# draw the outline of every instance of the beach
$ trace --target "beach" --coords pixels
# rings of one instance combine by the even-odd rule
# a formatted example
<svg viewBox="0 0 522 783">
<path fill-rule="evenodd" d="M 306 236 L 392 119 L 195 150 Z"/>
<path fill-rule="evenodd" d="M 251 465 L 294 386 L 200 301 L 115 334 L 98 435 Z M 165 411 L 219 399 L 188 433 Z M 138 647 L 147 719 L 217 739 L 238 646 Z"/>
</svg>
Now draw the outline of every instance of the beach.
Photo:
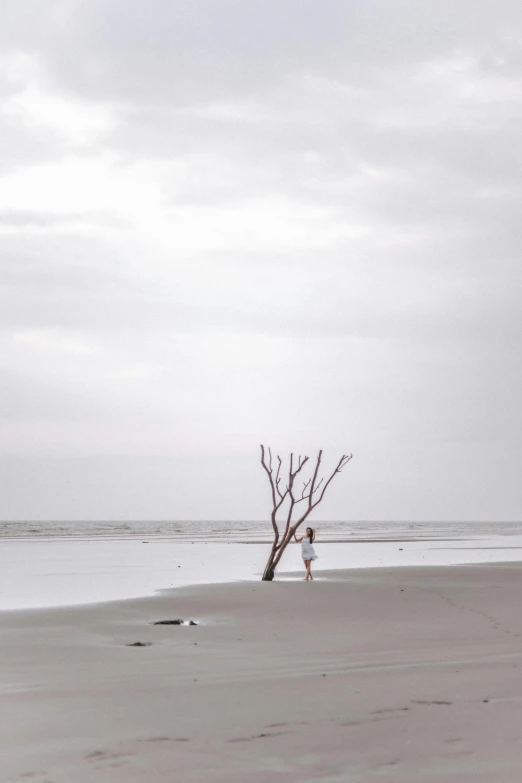
<svg viewBox="0 0 522 783">
<path fill-rule="evenodd" d="M 157 782 L 301 783 L 457 781 L 463 783 L 519 781 L 522 758 L 522 621 L 520 610 L 522 575 L 519 563 L 382 568 L 319 572 L 314 584 L 283 578 L 270 584 L 253 581 L 181 587 L 144 598 L 66 607 L 2 612 L 0 640 L 2 783 L 30 780 L 34 783 Z M 198 625 L 152 625 L 157 621 L 180 618 Z"/>
<path fill-rule="evenodd" d="M 0 783 L 522 783 L 522 306 L 519 129 L 522 125 L 522 2 L 380 2 L 229 0 L 91 0 L 6 0 L 0 14 Z"/>
</svg>

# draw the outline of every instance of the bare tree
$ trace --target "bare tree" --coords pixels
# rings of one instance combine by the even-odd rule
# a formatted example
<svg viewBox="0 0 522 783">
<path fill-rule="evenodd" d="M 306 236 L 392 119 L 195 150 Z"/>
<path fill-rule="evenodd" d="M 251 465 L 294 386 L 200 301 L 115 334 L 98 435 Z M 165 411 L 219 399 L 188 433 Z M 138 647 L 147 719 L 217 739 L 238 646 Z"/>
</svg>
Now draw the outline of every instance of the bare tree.
<svg viewBox="0 0 522 783">
<path fill-rule="evenodd" d="M 314 469 L 310 477 L 303 481 L 300 491 L 295 489 L 298 478 L 309 461 L 309 457 L 290 454 L 288 467 L 284 471 L 282 458 L 277 454 L 274 463 L 271 450 L 261 445 L 261 463 L 269 478 L 272 500 L 271 520 L 274 534 L 272 548 L 262 577 L 262 581 L 272 581 L 278 564 L 286 547 L 292 539 L 299 526 L 306 520 L 317 505 L 322 501 L 329 486 L 333 479 L 346 465 L 354 455 L 343 455 L 326 481 L 319 477 L 323 451 L 318 452 Z M 278 515 L 282 517 L 281 521 L 278 520 Z"/>
</svg>

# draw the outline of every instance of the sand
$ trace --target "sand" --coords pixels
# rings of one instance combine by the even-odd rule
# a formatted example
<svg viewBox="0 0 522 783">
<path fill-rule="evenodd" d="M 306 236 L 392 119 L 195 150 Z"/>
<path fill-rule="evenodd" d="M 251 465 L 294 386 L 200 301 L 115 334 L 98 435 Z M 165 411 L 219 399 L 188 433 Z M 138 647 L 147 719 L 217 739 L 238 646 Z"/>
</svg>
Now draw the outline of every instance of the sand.
<svg viewBox="0 0 522 783">
<path fill-rule="evenodd" d="M 0 781 L 42 783 L 224 782 L 404 783 L 424 781 L 508 783 L 522 780 L 522 565 L 510 564 L 329 572 L 318 581 L 246 582 L 178 589 L 149 598 L 58 609 L 0 613 L 1 743 Z M 197 620 L 198 626 L 153 626 L 152 621 L 179 617 Z M 127 646 L 135 642 L 151 643 L 143 647 Z"/>
</svg>

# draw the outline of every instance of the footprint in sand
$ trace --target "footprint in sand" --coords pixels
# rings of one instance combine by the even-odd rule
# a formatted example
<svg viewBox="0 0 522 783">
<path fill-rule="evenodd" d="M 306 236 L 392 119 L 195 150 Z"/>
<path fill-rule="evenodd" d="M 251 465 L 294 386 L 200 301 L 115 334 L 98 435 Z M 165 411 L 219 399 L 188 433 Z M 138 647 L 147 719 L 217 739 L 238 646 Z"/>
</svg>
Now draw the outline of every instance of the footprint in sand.
<svg viewBox="0 0 522 783">
<path fill-rule="evenodd" d="M 226 740 L 227 743 L 246 742 L 258 739 L 271 738 L 279 736 L 290 733 L 291 732 L 285 731 L 284 732 L 262 733 L 257 735 L 253 735 L 249 737 L 231 738 L 233 739 Z"/>
<path fill-rule="evenodd" d="M 438 700 L 429 701 L 427 700 L 413 700 L 412 703 L 422 705 L 430 705 L 445 706 L 449 706 L 453 704 L 454 703 L 450 701 Z"/>
</svg>

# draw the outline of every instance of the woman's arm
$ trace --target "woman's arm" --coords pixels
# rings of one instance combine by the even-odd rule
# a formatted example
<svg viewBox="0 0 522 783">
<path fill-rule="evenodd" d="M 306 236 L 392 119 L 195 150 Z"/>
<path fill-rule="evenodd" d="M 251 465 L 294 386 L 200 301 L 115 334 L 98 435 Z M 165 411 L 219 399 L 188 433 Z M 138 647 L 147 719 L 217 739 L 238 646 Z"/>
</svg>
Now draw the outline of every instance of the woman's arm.
<svg viewBox="0 0 522 783">
<path fill-rule="evenodd" d="M 303 540 L 303 536 L 299 538 L 297 537 L 295 531 L 294 534 L 295 541 L 299 543 L 300 542 Z"/>
</svg>

